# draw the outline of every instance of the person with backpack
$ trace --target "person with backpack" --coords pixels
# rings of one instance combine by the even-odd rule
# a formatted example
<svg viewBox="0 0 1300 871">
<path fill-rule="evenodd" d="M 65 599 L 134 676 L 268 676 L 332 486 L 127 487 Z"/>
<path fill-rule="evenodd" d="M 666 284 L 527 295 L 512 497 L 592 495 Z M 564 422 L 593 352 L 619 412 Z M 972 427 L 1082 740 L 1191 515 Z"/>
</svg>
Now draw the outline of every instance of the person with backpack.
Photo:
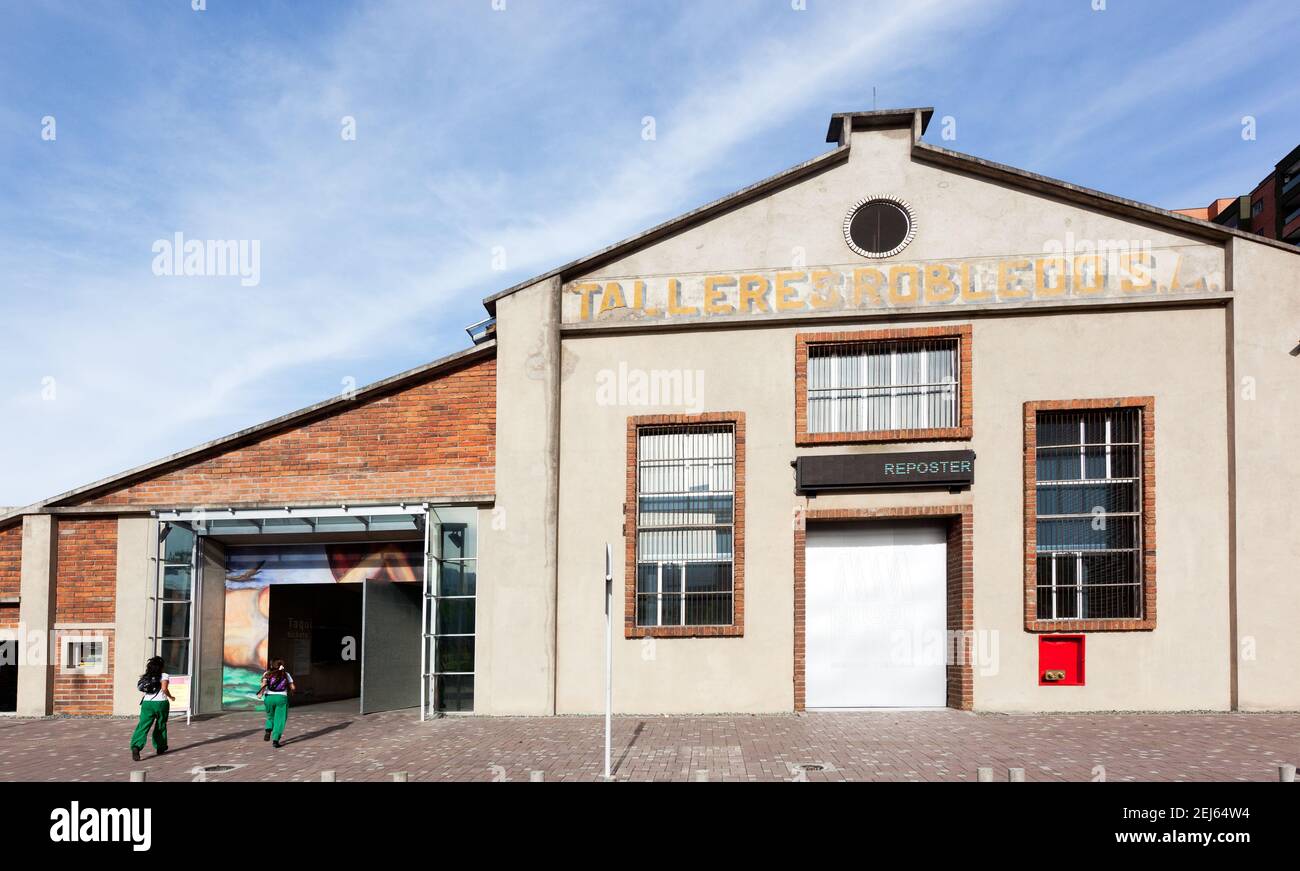
<svg viewBox="0 0 1300 871">
<path fill-rule="evenodd" d="M 275 659 L 270 665 L 262 677 L 258 695 L 263 697 L 266 714 L 264 741 L 272 741 L 274 747 L 279 748 L 287 720 L 288 706 L 288 695 L 296 689 L 291 675 L 285 668 L 283 659 Z"/>
<path fill-rule="evenodd" d="M 167 726 L 170 710 L 170 701 L 175 701 L 168 688 L 170 676 L 163 671 L 164 661 L 161 656 L 154 656 L 146 662 L 146 669 L 137 682 L 137 688 L 142 694 L 139 719 L 130 743 L 132 761 L 140 761 L 140 754 L 152 729 L 152 742 L 157 754 L 162 755 L 168 751 Z"/>
</svg>

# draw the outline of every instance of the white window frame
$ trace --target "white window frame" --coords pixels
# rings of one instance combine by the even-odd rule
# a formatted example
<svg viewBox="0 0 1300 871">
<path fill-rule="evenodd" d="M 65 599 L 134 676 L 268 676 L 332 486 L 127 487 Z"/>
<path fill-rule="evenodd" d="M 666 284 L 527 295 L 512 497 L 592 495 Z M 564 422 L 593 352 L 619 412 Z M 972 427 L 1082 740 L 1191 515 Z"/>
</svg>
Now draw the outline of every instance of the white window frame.
<svg viewBox="0 0 1300 871">
<path fill-rule="evenodd" d="M 961 337 L 943 336 L 936 338 L 901 339 L 877 339 L 816 342 L 809 345 L 806 376 L 806 412 L 808 435 L 840 435 L 856 433 L 884 433 L 915 429 L 954 429 L 961 426 Z M 939 393 L 950 403 L 952 424 L 931 426 L 929 402 L 920 403 L 921 420 L 907 427 L 902 426 L 899 400 L 904 390 L 927 390 L 939 387 Z M 839 401 L 847 397 L 834 395 L 827 397 L 833 406 L 818 422 L 830 425 L 829 429 L 814 429 L 814 394 L 850 390 L 859 396 L 858 418 L 850 427 L 842 419 L 845 415 Z M 899 356 L 919 344 L 922 349 L 920 382 L 899 384 Z M 886 348 L 889 352 L 889 385 L 868 387 L 867 362 L 872 353 L 878 354 Z M 950 379 L 931 382 L 929 376 L 930 352 L 941 349 L 953 353 L 953 371 Z M 888 426 L 869 428 L 867 417 L 870 400 L 881 396 L 887 389 L 889 400 Z M 857 386 L 842 386 L 840 359 L 854 357 Z M 824 366 L 830 383 L 820 386 L 814 384 L 814 377 L 819 368 L 818 363 Z M 824 353 L 816 353 L 813 349 L 823 349 Z"/>
<path fill-rule="evenodd" d="M 103 634 L 66 634 L 60 636 L 60 670 L 61 674 L 82 675 L 104 675 L 108 673 L 108 637 Z M 98 663 L 87 666 L 72 666 L 68 664 L 74 659 L 69 655 L 73 648 L 79 648 L 87 645 L 97 645 L 100 649 L 100 657 Z"/>
</svg>

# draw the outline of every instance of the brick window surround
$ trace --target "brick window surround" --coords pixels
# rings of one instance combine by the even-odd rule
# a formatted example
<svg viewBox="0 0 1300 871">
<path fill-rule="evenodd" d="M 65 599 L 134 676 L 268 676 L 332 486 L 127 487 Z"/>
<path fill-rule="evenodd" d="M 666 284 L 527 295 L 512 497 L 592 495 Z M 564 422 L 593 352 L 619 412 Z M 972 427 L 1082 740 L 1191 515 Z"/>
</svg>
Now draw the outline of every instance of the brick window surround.
<svg viewBox="0 0 1300 871">
<path fill-rule="evenodd" d="M 744 633 L 745 476 L 745 416 L 743 412 L 712 412 L 700 414 L 678 414 L 630 416 L 627 422 L 627 464 L 626 501 L 624 507 L 625 575 L 624 630 L 626 638 L 663 637 L 741 637 Z M 733 571 L 733 621 L 731 625 L 702 626 L 636 626 L 638 437 L 639 428 L 649 426 L 711 424 L 733 424 L 734 434 Z"/>
<path fill-rule="evenodd" d="M 972 327 L 968 324 L 921 328 L 901 328 L 867 331 L 804 333 L 796 334 L 795 357 L 795 441 L 798 446 L 884 442 L 890 441 L 969 440 L 973 433 L 972 416 Z M 810 345 L 832 345 L 841 343 L 890 342 L 944 338 L 958 339 L 958 383 L 959 425 L 955 427 L 851 432 L 808 433 L 808 362 Z"/>
<path fill-rule="evenodd" d="M 947 666 L 947 707 L 962 710 L 972 710 L 974 706 L 973 681 L 973 638 L 974 620 L 973 558 L 973 510 L 971 505 L 952 505 L 869 509 L 810 509 L 797 516 L 794 533 L 794 705 L 796 712 L 806 709 L 806 530 L 808 522 L 821 522 L 932 518 L 948 520 L 947 547 L 947 631 L 953 634 L 947 647 L 950 660 Z"/>
<path fill-rule="evenodd" d="M 1156 628 L 1155 459 L 1154 454 L 1155 404 L 1153 396 L 1078 400 L 1024 402 L 1024 625 L 1027 632 L 1094 631 L 1150 631 Z M 1036 496 L 1037 414 L 1042 411 L 1101 410 L 1121 408 L 1141 408 L 1142 527 L 1141 538 L 1143 577 L 1143 617 L 1136 619 L 1099 619 L 1043 620 L 1037 618 L 1037 500 Z"/>
</svg>

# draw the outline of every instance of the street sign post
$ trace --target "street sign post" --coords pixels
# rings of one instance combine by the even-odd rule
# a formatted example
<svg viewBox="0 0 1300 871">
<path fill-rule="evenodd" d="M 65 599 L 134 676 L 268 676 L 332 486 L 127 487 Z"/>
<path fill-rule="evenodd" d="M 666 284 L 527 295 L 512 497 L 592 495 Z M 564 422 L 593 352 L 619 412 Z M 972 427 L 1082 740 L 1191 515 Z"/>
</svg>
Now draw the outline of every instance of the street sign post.
<svg viewBox="0 0 1300 871">
<path fill-rule="evenodd" d="M 605 654 L 605 736 L 604 759 L 604 776 L 607 781 L 611 778 L 611 738 L 612 716 L 612 552 L 610 544 L 606 542 L 605 549 L 605 613 L 606 625 Z"/>
</svg>

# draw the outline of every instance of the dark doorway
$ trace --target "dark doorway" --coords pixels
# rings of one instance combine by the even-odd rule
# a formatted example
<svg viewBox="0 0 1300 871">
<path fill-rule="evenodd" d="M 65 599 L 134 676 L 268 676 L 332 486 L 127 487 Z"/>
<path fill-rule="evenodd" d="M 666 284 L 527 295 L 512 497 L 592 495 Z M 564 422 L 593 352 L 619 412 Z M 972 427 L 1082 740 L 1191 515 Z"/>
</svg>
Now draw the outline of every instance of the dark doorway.
<svg viewBox="0 0 1300 871">
<path fill-rule="evenodd" d="M 363 593 L 362 584 L 279 584 L 270 586 L 269 626 L 267 655 L 270 659 L 283 658 L 296 684 L 295 706 L 360 698 L 361 687 L 362 601 Z"/>
<path fill-rule="evenodd" d="M 18 650 L 16 640 L 0 641 L 0 712 L 15 712 L 17 696 Z"/>
</svg>

